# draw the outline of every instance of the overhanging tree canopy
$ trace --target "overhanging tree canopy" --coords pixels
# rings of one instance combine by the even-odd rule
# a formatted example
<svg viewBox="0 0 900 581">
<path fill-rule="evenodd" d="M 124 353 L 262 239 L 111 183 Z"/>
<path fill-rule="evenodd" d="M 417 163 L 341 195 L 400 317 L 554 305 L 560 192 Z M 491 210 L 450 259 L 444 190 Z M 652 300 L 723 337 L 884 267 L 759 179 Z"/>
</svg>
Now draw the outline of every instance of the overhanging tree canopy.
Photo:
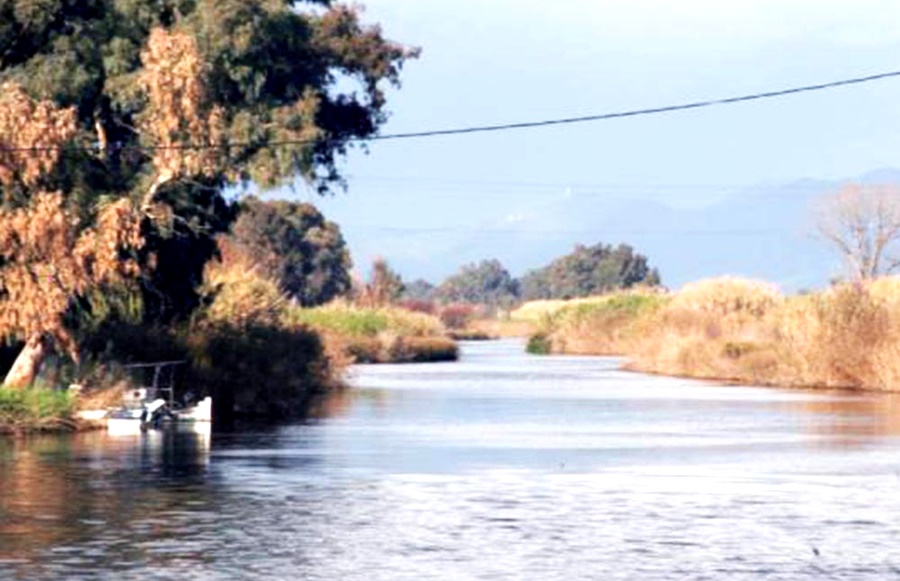
<svg viewBox="0 0 900 581">
<path fill-rule="evenodd" d="M 25 248 L 2 248 L 4 264 L 27 264 L 28 275 L 40 278 L 37 266 L 53 269 L 62 264 L 63 248 L 76 249 L 85 236 L 107 236 L 105 212 L 139 217 L 140 237 L 131 237 L 132 220 L 120 224 L 125 230 L 113 236 L 117 261 L 139 260 L 146 302 L 165 318 L 187 312 L 204 263 L 214 250 L 212 235 L 226 226 L 228 215 L 220 193 L 225 186 L 251 180 L 265 187 L 302 177 L 322 193 L 341 183 L 338 161 L 354 141 L 373 136 L 386 118 L 384 83 L 398 83 L 402 64 L 417 52 L 385 39 L 378 27 L 363 26 L 357 9 L 322 1 L 301 3 L 273 0 L 0 0 L 0 78 L 5 98 L 16 100 L 6 120 L 0 119 L 0 219 L 15 230 L 15 220 L 51 206 L 66 226 L 57 254 L 42 255 Z M 69 305 L 91 285 L 113 283 L 90 276 L 87 286 L 62 285 Z M 44 334 L 0 323 L 0 334 L 31 340 Z M 0 288 L 0 303 L 11 303 L 14 292 Z M 131 277 L 140 269 L 126 269 Z"/>
</svg>

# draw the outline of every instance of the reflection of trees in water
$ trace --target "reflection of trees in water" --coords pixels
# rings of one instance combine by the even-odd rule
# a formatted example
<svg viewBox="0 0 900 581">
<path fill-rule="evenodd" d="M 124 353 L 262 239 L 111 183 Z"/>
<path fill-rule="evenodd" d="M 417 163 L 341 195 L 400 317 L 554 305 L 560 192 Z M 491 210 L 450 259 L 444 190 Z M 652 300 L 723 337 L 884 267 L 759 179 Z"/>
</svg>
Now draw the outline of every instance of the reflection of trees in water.
<svg viewBox="0 0 900 581">
<path fill-rule="evenodd" d="M 850 394 L 836 394 L 834 398 L 813 400 L 790 404 L 792 409 L 814 417 L 815 421 L 806 422 L 815 434 L 837 437 L 832 442 L 842 445 L 852 445 L 867 437 L 880 436 L 900 436 L 900 394 L 872 394 L 868 395 Z"/>
<path fill-rule="evenodd" d="M 26 441 L 3 441 L 0 456 L 0 559 L 20 559 L 29 546 L 35 544 L 47 546 L 67 541 L 67 531 L 56 524 L 58 519 L 77 518 L 77 506 L 67 501 L 73 483 L 56 472 L 46 458 L 66 453 L 68 441 L 40 438 Z"/>
<path fill-rule="evenodd" d="M 316 420 L 343 417 L 355 402 L 362 402 L 369 407 L 373 408 L 377 413 L 386 409 L 388 397 L 388 392 L 376 389 L 348 389 L 334 390 L 321 396 L 313 402 L 309 417 Z M 398 397 L 395 393 L 391 397 Z"/>
<path fill-rule="evenodd" d="M 333 390 L 315 397 L 310 406 L 309 417 L 316 420 L 334 418 L 343 416 L 347 411 L 353 400 L 352 390 L 348 388 L 345 389 Z"/>
<path fill-rule="evenodd" d="M 209 435 L 158 432 L 116 439 L 99 432 L 66 437 L 56 436 L 0 441 L 0 560 L 26 562 L 15 566 L 30 577 L 28 568 L 41 565 L 51 549 L 65 545 L 71 547 L 95 539 L 132 539 L 136 530 L 141 540 L 177 538 L 187 511 L 208 510 L 215 499 L 208 474 Z M 151 562 L 160 557 L 146 553 L 139 544 L 128 542 L 104 543 L 105 549 L 95 551 L 97 560 L 111 558 L 104 551 L 114 551 L 116 560 Z"/>
</svg>

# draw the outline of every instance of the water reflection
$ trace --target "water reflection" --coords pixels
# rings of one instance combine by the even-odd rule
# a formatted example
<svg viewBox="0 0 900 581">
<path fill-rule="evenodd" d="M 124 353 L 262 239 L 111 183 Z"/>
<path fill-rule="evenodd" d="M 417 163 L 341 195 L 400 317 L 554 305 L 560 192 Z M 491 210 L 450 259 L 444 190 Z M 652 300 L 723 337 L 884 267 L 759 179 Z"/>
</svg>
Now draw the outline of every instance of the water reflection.
<svg viewBox="0 0 900 581">
<path fill-rule="evenodd" d="M 49 551 L 65 551 L 65 547 L 116 531 L 128 530 L 143 522 L 146 534 L 177 536 L 177 528 L 168 527 L 164 516 L 169 509 L 192 495 L 203 502 L 207 496 L 210 435 L 192 432 L 184 433 L 167 430 L 114 439 L 102 431 L 67 437 L 53 436 L 0 440 L 0 573 L 3 565 L 27 562 Z"/>
<path fill-rule="evenodd" d="M 822 443 L 826 445 L 845 446 L 861 446 L 875 439 L 900 436 L 900 395 L 896 394 L 845 392 L 821 393 L 807 400 L 790 404 L 789 409 L 802 417 L 802 423 L 813 433 L 823 437 Z"/>
<path fill-rule="evenodd" d="M 732 387 L 618 372 L 617 361 L 603 358 L 535 358 L 524 356 L 518 343 L 466 346 L 462 362 L 450 365 L 360 368 L 353 379 L 355 387 L 320 402 L 311 421 L 289 426 L 241 425 L 239 430 L 215 435 L 159 433 L 112 439 L 102 432 L 71 437 L 0 441 L 0 579 L 233 580 L 286 579 L 392 581 L 407 579 L 506 579 L 518 581 L 598 579 L 893 579 L 900 571 L 898 468 L 899 398 Z"/>
</svg>

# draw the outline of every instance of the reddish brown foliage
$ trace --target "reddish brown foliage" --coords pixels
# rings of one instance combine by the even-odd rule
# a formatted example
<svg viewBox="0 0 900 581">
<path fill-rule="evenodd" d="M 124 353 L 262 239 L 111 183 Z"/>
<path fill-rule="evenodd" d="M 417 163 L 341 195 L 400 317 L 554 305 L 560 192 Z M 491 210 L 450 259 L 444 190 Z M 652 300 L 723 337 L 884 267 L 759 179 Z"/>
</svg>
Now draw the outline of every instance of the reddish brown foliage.
<svg viewBox="0 0 900 581">
<path fill-rule="evenodd" d="M 38 193 L 26 208 L 0 210 L 0 335 L 30 337 L 36 335 L 52 336 L 74 355 L 74 346 L 62 320 L 73 296 L 82 296 L 98 285 L 119 283 L 137 275 L 139 270 L 136 262 L 119 254 L 124 250 L 141 248 L 142 242 L 137 214 L 128 200 L 121 200 L 100 210 L 96 228 L 79 229 L 79 220 L 64 208 L 62 195 L 58 193 Z"/>
<path fill-rule="evenodd" d="M 206 84 L 208 70 L 199 53 L 195 39 L 187 34 L 158 28 L 151 31 L 147 45 L 141 56 L 144 67 L 138 80 L 147 95 L 149 103 L 141 124 L 144 132 L 154 140 L 153 164 L 159 174 L 158 181 L 163 182 L 178 176 L 211 175 L 219 171 L 222 163 L 222 149 L 211 147 L 223 140 L 224 122 L 222 110 L 209 104 Z M 185 143 L 202 147 L 184 147 Z"/>
<path fill-rule="evenodd" d="M 48 101 L 35 101 L 29 97 L 21 86 L 11 82 L 0 84 L 0 185 L 8 188 L 15 184 L 30 187 L 37 185 L 41 177 L 53 170 L 60 157 L 63 145 L 72 139 L 76 131 L 76 112 L 74 107 L 63 109 Z"/>
<path fill-rule="evenodd" d="M 476 309 L 473 305 L 459 303 L 448 305 L 441 310 L 439 316 L 443 324 L 450 329 L 460 329 L 465 327 L 475 314 Z"/>
</svg>

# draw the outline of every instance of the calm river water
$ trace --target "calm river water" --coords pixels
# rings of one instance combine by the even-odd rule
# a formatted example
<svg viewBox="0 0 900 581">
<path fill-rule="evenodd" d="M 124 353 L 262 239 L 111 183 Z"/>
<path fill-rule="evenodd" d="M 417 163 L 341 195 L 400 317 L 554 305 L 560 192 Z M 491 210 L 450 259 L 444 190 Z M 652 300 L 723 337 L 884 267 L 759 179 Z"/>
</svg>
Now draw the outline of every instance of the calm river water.
<svg viewBox="0 0 900 581">
<path fill-rule="evenodd" d="M 617 372 L 618 360 L 605 358 L 540 358 L 523 355 L 521 342 L 466 344 L 460 363 L 357 368 L 353 373 L 354 390 L 322 407 L 322 419 L 305 424 L 220 435 L 158 434 L 114 439 L 102 433 L 21 441 L 0 440 L 0 579 L 345 580 L 500 579 L 519 580 L 642 579 L 886 579 L 900 577 L 900 401 L 883 395 L 857 396 L 722 386 Z"/>
</svg>

